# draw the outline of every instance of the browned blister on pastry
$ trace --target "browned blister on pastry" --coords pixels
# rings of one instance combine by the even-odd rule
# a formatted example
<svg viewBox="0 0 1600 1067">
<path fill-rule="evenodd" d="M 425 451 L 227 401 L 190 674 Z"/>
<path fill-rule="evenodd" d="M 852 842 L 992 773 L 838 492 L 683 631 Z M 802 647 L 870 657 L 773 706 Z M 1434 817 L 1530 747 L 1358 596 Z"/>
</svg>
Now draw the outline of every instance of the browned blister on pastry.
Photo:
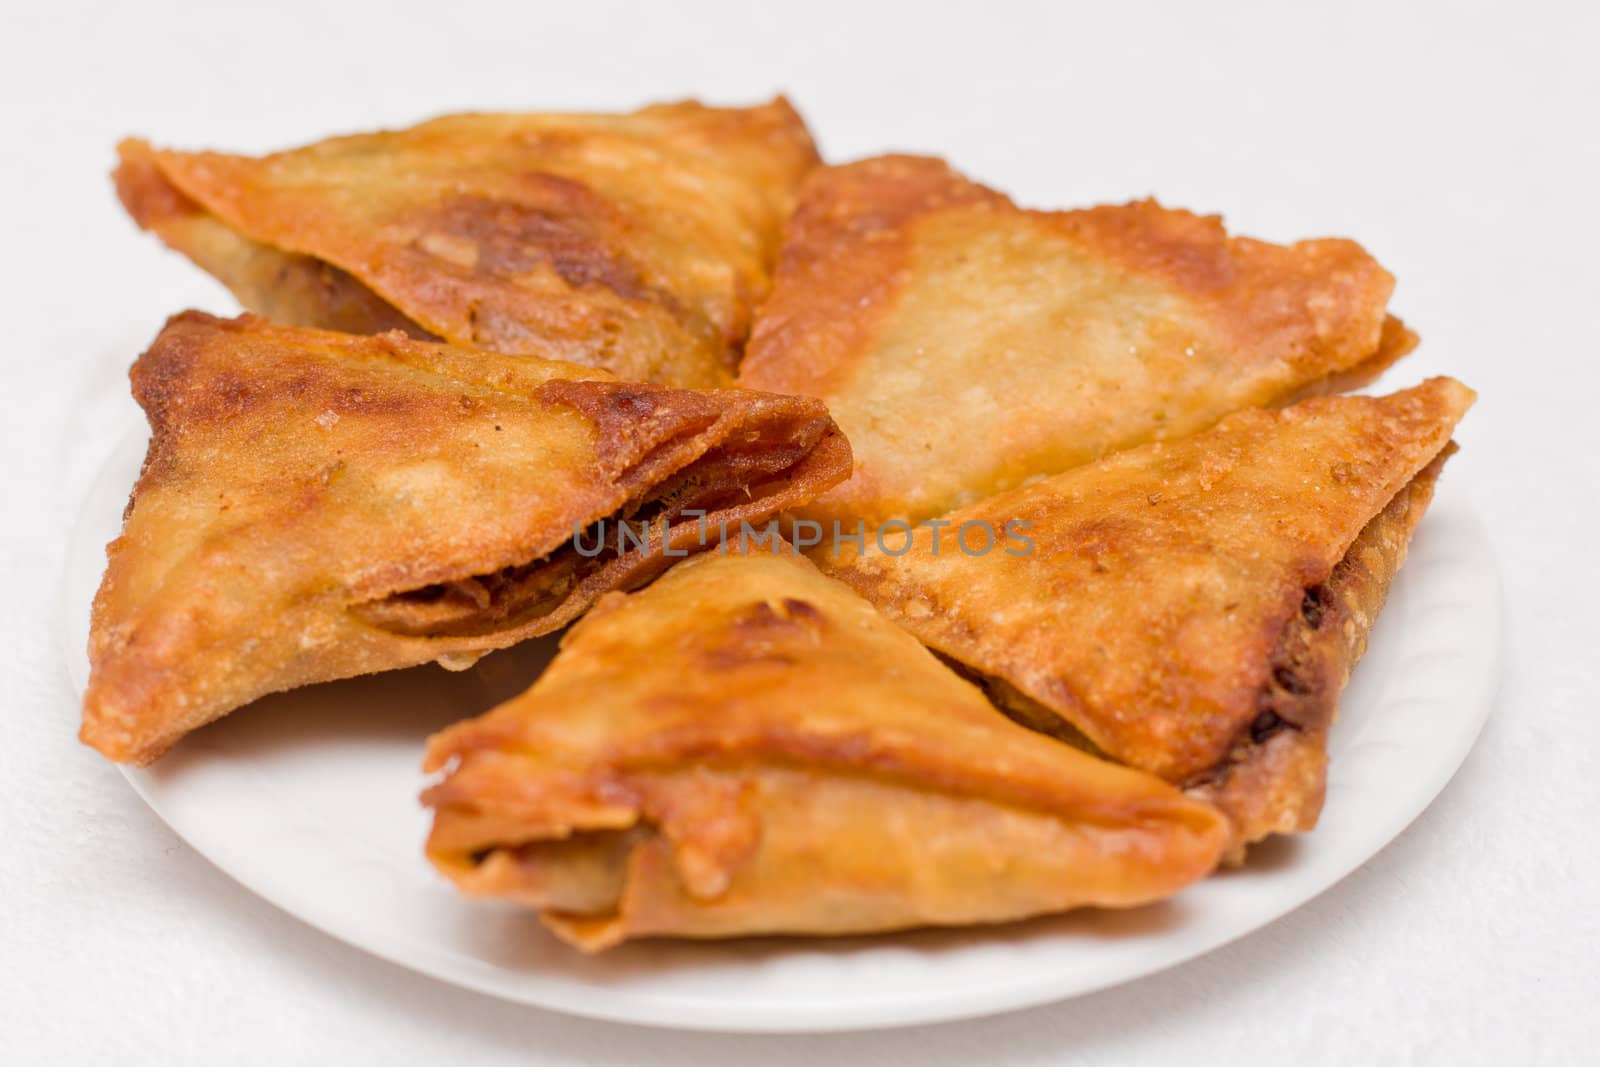
<svg viewBox="0 0 1600 1067">
<path fill-rule="evenodd" d="M 564 626 L 608 590 L 642 583 L 671 562 L 664 549 L 687 553 L 714 539 L 722 521 L 756 520 L 802 502 L 846 475 L 849 449 L 819 401 L 738 390 L 699 392 L 616 380 L 601 371 L 564 363 L 417 342 L 395 333 L 367 337 L 275 326 L 247 315 L 230 322 L 191 312 L 174 318 L 132 369 L 133 392 L 150 419 L 152 441 L 93 609 L 82 738 L 115 760 L 147 762 L 188 731 L 270 691 L 433 661 L 460 668 L 485 652 Z M 617 519 L 628 519 L 633 537 L 618 536 Z M 684 513 L 708 513 L 704 525 Z"/>
<path fill-rule="evenodd" d="M 839 576 L 930 646 L 988 683 L 997 703 L 1020 720 L 1168 780 L 1217 803 L 1235 821 L 1235 848 L 1270 834 L 1310 829 L 1321 811 L 1328 731 L 1346 683 L 1450 448 L 1450 434 L 1475 394 L 1450 378 L 1438 378 L 1390 396 L 1320 398 L 1280 410 L 1239 412 L 1195 437 L 1144 446 L 996 496 L 946 516 L 947 526 L 920 528 L 908 551 L 893 557 L 869 542 L 866 554 L 842 567 Z"/>
<path fill-rule="evenodd" d="M 780 98 L 760 107 L 719 109 L 688 103 L 653 106 L 631 114 L 463 114 L 439 118 L 408 129 L 336 138 L 259 158 L 157 149 L 137 139 L 122 143 L 116 186 L 131 216 L 226 284 L 246 307 L 285 323 L 367 333 L 397 328 L 421 338 L 581 362 L 631 379 L 694 387 L 727 384 L 749 331 L 752 309 L 767 291 L 781 230 L 800 177 L 818 161 L 803 120 Z"/>
<path fill-rule="evenodd" d="M 848 934 L 908 927 L 1005 921 L 1084 905 L 1129 906 L 1164 897 L 1212 870 L 1227 840 L 1226 820 L 1213 807 L 1143 773 L 1105 762 L 1012 723 L 910 636 L 780 542 L 776 552 L 708 552 L 680 564 L 639 594 L 610 594 L 568 633 L 556 658 L 532 689 L 480 718 L 449 728 L 431 740 L 426 766 L 449 773 L 424 796 L 436 813 L 427 851 L 435 864 L 469 894 L 512 899 L 538 910 L 557 935 L 590 951 L 642 936 L 719 937 L 754 934 Z"/>
<path fill-rule="evenodd" d="M 824 398 L 853 444 L 854 477 L 802 511 L 824 523 L 928 518 L 1019 484 L 1029 477 L 1063 471 L 1114 450 L 1202 430 L 1227 413 L 1362 384 L 1412 348 L 1416 338 L 1385 310 L 1394 279 L 1351 240 L 1308 240 L 1285 246 L 1227 235 L 1219 219 L 1164 208 L 1151 201 L 1058 212 L 1025 210 L 931 158 L 887 157 L 813 171 L 804 183 L 770 298 L 760 311 L 740 375 L 742 385 Z"/>
</svg>

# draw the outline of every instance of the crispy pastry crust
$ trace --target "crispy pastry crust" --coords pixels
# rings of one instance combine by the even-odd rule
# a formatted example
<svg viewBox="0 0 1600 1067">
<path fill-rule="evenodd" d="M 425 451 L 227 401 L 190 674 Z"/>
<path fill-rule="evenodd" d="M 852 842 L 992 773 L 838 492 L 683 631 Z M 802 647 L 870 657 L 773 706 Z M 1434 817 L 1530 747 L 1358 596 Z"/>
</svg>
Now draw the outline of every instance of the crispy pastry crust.
<svg viewBox="0 0 1600 1067">
<path fill-rule="evenodd" d="M 802 510 L 817 520 L 925 519 L 1019 484 L 1033 475 L 1056 473 L 1121 448 L 1199 431 L 1234 409 L 1272 405 L 1369 380 L 1415 345 L 1415 336 L 1384 312 L 1394 279 L 1356 244 L 1347 240 L 1311 240 L 1283 246 L 1227 235 L 1220 220 L 1163 208 L 1151 201 L 1064 212 L 1031 211 L 927 158 L 892 156 L 816 170 L 805 180 L 769 301 L 761 308 L 740 375 L 741 385 L 824 398 L 852 442 L 856 464 L 853 478 Z"/>
<path fill-rule="evenodd" d="M 113 759 L 147 763 L 184 733 L 270 691 L 436 660 L 460 668 L 483 653 L 565 625 L 607 590 L 643 583 L 665 566 L 663 522 L 694 506 L 706 510 L 712 540 L 721 520 L 763 519 L 837 482 L 848 470 L 848 447 L 818 401 L 732 390 L 703 393 L 615 381 L 607 374 L 569 364 L 419 343 L 395 333 L 370 337 L 276 327 L 248 315 L 229 322 L 192 312 L 174 318 L 132 370 L 133 391 L 152 424 L 151 445 L 93 608 L 83 739 Z M 619 516 L 649 525 L 648 543 L 583 557 L 570 545 L 576 529 Z M 671 528 L 671 548 L 680 554 L 701 547 L 701 527 L 683 520 Z"/>
<path fill-rule="evenodd" d="M 1327 762 L 1326 739 L 1337 713 L 1339 696 L 1365 650 L 1371 629 L 1385 602 L 1391 582 L 1404 561 L 1411 536 L 1431 500 L 1439 474 L 1455 446 L 1450 444 L 1396 495 L 1362 531 L 1325 582 L 1307 589 L 1299 611 L 1292 616 L 1271 659 L 1271 674 L 1260 692 L 1257 717 L 1238 735 L 1223 762 L 1183 783 L 1191 794 L 1217 803 L 1234 820 L 1236 844 L 1229 858 L 1242 859 L 1242 846 L 1276 833 L 1304 832 L 1315 828 L 1323 802 Z"/>
<path fill-rule="evenodd" d="M 749 330 L 753 307 L 766 294 L 780 236 L 799 178 L 817 162 L 815 148 L 799 115 L 781 98 L 760 107 L 721 110 L 690 103 L 659 105 L 626 115 L 453 114 L 405 130 L 341 137 L 260 158 L 155 149 L 141 140 L 124 141 L 115 181 L 133 219 L 227 284 L 242 303 L 283 323 L 369 332 L 398 328 L 418 337 L 581 362 L 633 379 L 696 387 L 727 384 Z"/>
<path fill-rule="evenodd" d="M 430 741 L 426 767 L 450 773 L 424 795 L 436 814 L 427 852 L 466 893 L 514 899 L 539 910 L 556 934 L 589 951 L 641 936 L 718 937 L 760 933 L 842 934 L 924 925 L 1003 921 L 1083 905 L 1128 906 L 1165 896 L 1213 869 L 1227 837 L 1225 820 L 1212 808 L 1148 776 L 1098 760 L 1014 725 L 902 631 L 781 544 L 779 555 L 706 553 L 675 568 L 642 593 L 609 596 L 569 632 L 556 659 L 530 691 L 484 716 L 448 729 Z"/>
<path fill-rule="evenodd" d="M 868 554 L 841 567 L 838 575 L 940 653 L 1021 696 L 1001 703 L 1035 727 L 1064 719 L 1085 746 L 1214 799 L 1235 821 L 1236 845 L 1275 832 L 1310 828 L 1320 810 L 1327 729 L 1346 681 L 1432 489 L 1451 431 L 1474 397 L 1464 385 L 1441 378 L 1390 396 L 1313 399 L 1283 410 L 1241 412 L 1193 438 L 1144 446 L 1001 495 L 945 517 L 945 551 L 935 554 L 926 527 L 905 555 Z M 1002 529 L 1011 521 L 1025 522 L 1031 553 L 967 555 L 950 546 L 953 533 L 974 520 Z"/>
</svg>

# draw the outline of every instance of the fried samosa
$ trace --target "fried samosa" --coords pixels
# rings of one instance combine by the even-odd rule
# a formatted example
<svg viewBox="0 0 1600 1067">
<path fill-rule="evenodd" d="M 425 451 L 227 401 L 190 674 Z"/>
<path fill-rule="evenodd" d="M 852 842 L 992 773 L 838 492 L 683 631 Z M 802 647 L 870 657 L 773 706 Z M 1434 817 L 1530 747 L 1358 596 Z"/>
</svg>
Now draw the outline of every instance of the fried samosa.
<svg viewBox="0 0 1600 1067">
<path fill-rule="evenodd" d="M 393 333 L 368 337 L 275 326 L 249 315 L 229 322 L 193 312 L 175 317 L 131 370 L 133 391 L 152 425 L 152 441 L 93 608 L 82 739 L 115 760 L 148 763 L 183 734 L 271 691 L 433 661 L 462 669 L 482 654 L 567 624 L 607 590 L 642 583 L 680 556 L 714 541 L 722 522 L 755 521 L 803 501 L 847 475 L 849 449 L 819 401 L 734 390 L 698 392 L 617 381 L 601 371 L 564 363 L 421 343 Z"/>
<path fill-rule="evenodd" d="M 1193 438 L 1150 444 L 990 498 L 886 546 L 871 544 L 839 576 L 927 644 L 987 683 L 996 702 L 1021 721 L 1153 774 L 1218 804 L 1234 821 L 1234 855 L 1249 841 L 1314 827 L 1323 799 L 1327 735 L 1339 699 L 1450 449 L 1449 436 L 1475 395 L 1459 382 L 1441 377 L 1390 396 L 1318 398 L 1282 410 L 1240 412 Z"/>
<path fill-rule="evenodd" d="M 981 694 L 853 593 L 784 549 L 740 552 L 730 543 L 676 566 L 642 593 L 608 595 L 565 636 L 558 656 L 531 689 L 482 717 L 449 728 L 430 740 L 426 767 L 450 772 L 423 797 L 436 811 L 427 854 L 468 894 L 512 899 L 536 910 L 558 936 L 590 952 L 645 935 L 705 938 L 760 934 L 848 934 L 919 926 L 998 922 L 1085 905 L 1130 906 L 1164 897 L 1211 871 L 1228 835 L 1220 813 L 1151 776 L 1105 762 L 1007 721 Z"/>
<path fill-rule="evenodd" d="M 739 381 L 752 388 L 822 397 L 853 444 L 853 478 L 801 510 L 803 517 L 848 528 L 895 519 L 917 522 L 1122 448 L 1197 432 L 1232 411 L 1353 387 L 1372 377 L 1413 347 L 1416 338 L 1385 311 L 1394 279 L 1355 243 L 1318 239 L 1282 246 L 1227 235 L 1218 219 L 1162 208 L 1152 201 L 1059 212 L 1023 210 L 1002 194 L 966 180 L 935 159 L 894 156 L 816 170 L 805 180 L 770 298 L 758 315 Z"/>
<path fill-rule="evenodd" d="M 259 158 L 157 149 L 137 139 L 122 143 L 115 185 L 132 218 L 222 281 L 246 307 L 284 323 L 366 333 L 398 328 L 420 338 L 567 360 L 604 368 L 626 379 L 689 387 L 728 385 L 750 327 L 753 306 L 764 296 L 798 179 L 819 160 L 800 116 L 781 98 L 760 107 L 721 109 L 686 103 L 653 106 L 631 114 L 465 114 L 442 117 L 405 130 L 341 137 Z"/>
</svg>

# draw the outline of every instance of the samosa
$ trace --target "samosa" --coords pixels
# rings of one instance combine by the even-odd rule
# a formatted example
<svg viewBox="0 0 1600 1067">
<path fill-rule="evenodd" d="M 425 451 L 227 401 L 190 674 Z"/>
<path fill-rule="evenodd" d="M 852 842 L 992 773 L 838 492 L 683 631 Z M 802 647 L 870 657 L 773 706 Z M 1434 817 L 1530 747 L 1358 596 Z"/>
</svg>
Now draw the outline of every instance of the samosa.
<svg viewBox="0 0 1600 1067">
<path fill-rule="evenodd" d="M 881 546 L 875 543 L 837 572 L 842 579 L 943 656 L 986 683 L 998 703 L 1020 720 L 1215 801 L 1235 823 L 1234 851 L 1269 834 L 1311 829 L 1322 807 L 1327 737 L 1341 692 L 1357 660 L 1450 450 L 1450 435 L 1475 395 L 1453 379 L 1438 378 L 1389 396 L 1315 398 L 1281 410 L 1240 412 L 1192 438 L 1146 445 L 992 497 Z"/>
<path fill-rule="evenodd" d="M 848 447 L 819 401 L 734 390 L 699 392 L 616 380 L 606 373 L 572 364 L 416 342 L 396 333 L 365 337 L 187 313 L 173 319 L 132 369 L 133 390 L 153 429 L 149 450 L 93 607 L 82 738 L 113 759 L 144 764 L 183 734 L 271 691 L 433 661 L 461 669 L 484 653 L 566 625 L 608 590 L 641 584 L 682 555 L 714 544 L 724 525 L 759 520 L 806 500 L 848 473 Z"/>
<path fill-rule="evenodd" d="M 819 159 L 800 116 L 781 98 L 754 108 L 712 108 L 689 102 L 649 107 L 630 114 L 464 114 L 441 117 L 407 129 L 346 136 L 260 157 L 160 149 L 135 139 L 121 144 L 116 187 L 132 218 L 221 280 L 247 308 L 284 323 L 369 333 L 398 328 L 420 338 L 580 362 L 630 379 L 690 387 L 727 385 L 748 334 L 754 307 L 767 292 L 781 232 L 800 179 Z"/>
<path fill-rule="evenodd" d="M 1355 242 L 1333 238 L 1278 245 L 1229 235 L 1218 220 L 1143 202 L 1068 211 L 1028 211 L 934 159 L 891 156 L 813 171 L 803 185 L 770 298 L 759 313 L 739 378 L 747 387 L 823 398 L 853 445 L 853 477 L 799 512 L 833 534 L 896 519 L 917 522 L 1122 448 L 1197 432 L 1231 412 L 1344 389 L 1370 379 L 1413 347 L 1416 337 L 1385 311 L 1394 279 Z"/>
<path fill-rule="evenodd" d="M 482 717 L 448 728 L 430 741 L 426 765 L 448 775 L 424 795 L 436 813 L 427 853 L 468 894 L 511 899 L 535 909 L 558 936 L 588 951 L 646 935 L 704 938 L 757 934 L 841 934 L 1010 920 L 1087 905 L 1125 907 L 1163 898 L 1212 870 L 1227 839 L 1226 822 L 1215 809 L 1148 775 L 1097 759 L 1009 721 L 911 637 L 780 541 L 768 552 L 730 542 L 678 565 L 640 593 L 608 595 L 564 637 L 560 652 L 534 687 Z"/>
</svg>

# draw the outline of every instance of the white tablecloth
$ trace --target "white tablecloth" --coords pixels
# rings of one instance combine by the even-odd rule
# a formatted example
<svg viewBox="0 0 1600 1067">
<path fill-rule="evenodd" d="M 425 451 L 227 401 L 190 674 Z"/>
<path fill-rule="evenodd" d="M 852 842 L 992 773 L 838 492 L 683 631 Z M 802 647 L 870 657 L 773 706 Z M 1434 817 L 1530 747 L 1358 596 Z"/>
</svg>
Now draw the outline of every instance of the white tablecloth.
<svg viewBox="0 0 1600 1067">
<path fill-rule="evenodd" d="M 0 1059 L 17 1063 L 662 1064 L 1160 1062 L 1354 1063 L 1595 1062 L 1600 851 L 1592 829 L 1600 794 L 1596 565 L 1600 273 L 1594 264 L 1600 232 L 1600 24 L 1591 5 L 1528 2 L 1481 14 L 1378 2 L 1324 15 L 1306 5 L 1108 4 L 879 11 L 864 3 L 657 5 L 631 12 L 594 3 L 496 13 L 463 0 L 417 7 L 296 1 L 245 7 L 33 4 L 7 9 L 0 79 L 5 159 L 0 169 L 4 509 L 0 799 Z M 606 108 L 689 94 L 736 103 L 777 89 L 790 91 L 835 160 L 896 148 L 936 152 L 1035 205 L 1066 205 L 1144 196 L 1226 215 L 1235 230 L 1280 240 L 1329 233 L 1355 235 L 1401 278 L 1394 305 L 1426 338 L 1389 382 L 1449 371 L 1481 390 L 1447 477 L 1470 485 L 1499 550 L 1507 593 L 1506 674 L 1496 711 L 1474 753 L 1436 804 L 1391 847 L 1318 901 L 1238 944 L 1159 976 L 1085 999 L 973 1023 L 825 1038 L 743 1038 L 661 1032 L 574 1020 L 479 998 L 363 956 L 253 898 L 180 843 L 102 760 L 77 744 L 57 620 L 64 535 L 88 479 L 131 414 L 124 369 L 171 310 L 233 308 L 223 291 L 123 219 L 106 177 L 117 138 L 135 131 L 172 144 L 257 150 L 462 108 Z"/>
</svg>

